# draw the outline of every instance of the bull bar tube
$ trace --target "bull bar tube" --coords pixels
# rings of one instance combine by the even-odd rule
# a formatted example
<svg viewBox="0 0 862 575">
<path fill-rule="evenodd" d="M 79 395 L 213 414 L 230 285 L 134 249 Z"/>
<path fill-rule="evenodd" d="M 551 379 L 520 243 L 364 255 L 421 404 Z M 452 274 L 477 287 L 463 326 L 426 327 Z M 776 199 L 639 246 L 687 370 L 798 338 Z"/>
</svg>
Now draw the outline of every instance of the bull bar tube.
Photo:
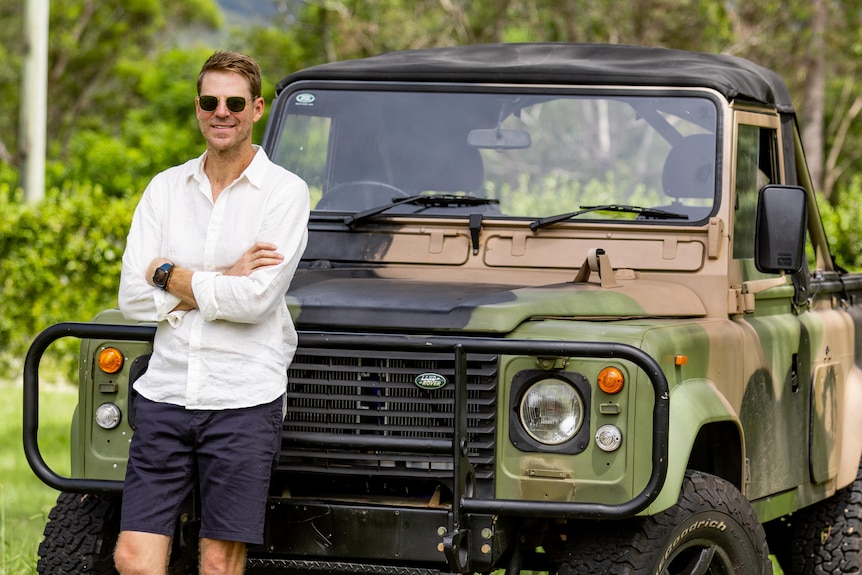
<svg viewBox="0 0 862 575">
<path fill-rule="evenodd" d="M 508 516 L 578 519 L 614 518 L 619 519 L 633 516 L 645 509 L 657 498 L 665 482 L 668 470 L 669 430 L 669 390 L 666 377 L 657 362 L 645 352 L 628 344 L 614 343 L 402 335 L 361 334 L 299 331 L 299 347 L 316 347 L 334 349 L 451 351 L 455 358 L 455 394 L 453 439 L 428 440 L 412 447 L 453 455 L 453 495 L 451 537 L 458 537 L 464 513 L 481 513 Z M 466 352 L 540 356 L 612 358 L 630 361 L 646 374 L 654 389 L 652 460 L 651 474 L 644 489 L 631 500 L 620 504 L 492 499 L 476 499 L 468 496 L 467 477 L 471 466 L 467 457 L 467 409 Z M 100 494 L 119 494 L 123 488 L 123 481 L 64 477 L 57 474 L 45 462 L 38 445 L 39 412 L 38 408 L 39 366 L 43 353 L 55 341 L 64 337 L 116 340 L 153 341 L 156 327 L 149 325 L 125 325 L 65 322 L 48 327 L 35 338 L 26 357 L 23 375 L 23 442 L 26 458 L 35 475 L 47 485 L 60 491 Z M 384 446 L 370 441 L 365 446 L 359 438 L 356 446 L 379 450 Z"/>
</svg>

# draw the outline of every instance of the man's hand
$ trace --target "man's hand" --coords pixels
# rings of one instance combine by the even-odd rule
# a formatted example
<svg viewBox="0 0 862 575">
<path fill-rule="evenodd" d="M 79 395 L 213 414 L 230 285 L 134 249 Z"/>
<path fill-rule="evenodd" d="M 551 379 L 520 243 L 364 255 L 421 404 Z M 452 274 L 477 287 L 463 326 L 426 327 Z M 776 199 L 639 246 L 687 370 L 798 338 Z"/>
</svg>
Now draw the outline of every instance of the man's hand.
<svg viewBox="0 0 862 575">
<path fill-rule="evenodd" d="M 249 248 L 233 266 L 223 274 L 229 276 L 248 276 L 258 268 L 271 266 L 280 264 L 284 260 L 284 256 L 276 251 L 277 247 L 273 244 L 264 242 L 256 242 L 253 246 Z"/>
</svg>

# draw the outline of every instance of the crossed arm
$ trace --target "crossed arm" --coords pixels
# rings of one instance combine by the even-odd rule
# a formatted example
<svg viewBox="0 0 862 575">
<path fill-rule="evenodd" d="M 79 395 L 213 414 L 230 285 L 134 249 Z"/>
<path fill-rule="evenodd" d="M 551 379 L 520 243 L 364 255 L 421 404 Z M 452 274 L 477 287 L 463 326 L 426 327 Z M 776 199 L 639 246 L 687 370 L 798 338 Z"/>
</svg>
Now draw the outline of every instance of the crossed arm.
<svg viewBox="0 0 862 575">
<path fill-rule="evenodd" d="M 280 264 L 284 260 L 284 256 L 276 251 L 278 246 L 265 242 L 256 242 L 223 274 L 227 276 L 248 276 L 257 269 Z M 172 311 L 187 311 L 198 308 L 192 286 L 192 278 L 194 270 L 175 265 L 166 288 L 168 292 L 182 300 Z M 155 287 L 152 279 L 157 267 L 165 263 L 174 263 L 165 258 L 156 258 L 149 264 L 146 274 L 147 281 L 151 286 Z"/>
</svg>

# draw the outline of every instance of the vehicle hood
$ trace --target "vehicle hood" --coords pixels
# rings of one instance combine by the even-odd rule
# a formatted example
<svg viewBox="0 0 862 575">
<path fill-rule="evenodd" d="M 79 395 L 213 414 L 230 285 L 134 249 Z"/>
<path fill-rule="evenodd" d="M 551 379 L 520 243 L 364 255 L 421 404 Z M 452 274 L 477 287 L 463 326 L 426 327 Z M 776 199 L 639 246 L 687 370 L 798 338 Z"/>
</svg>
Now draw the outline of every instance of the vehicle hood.
<svg viewBox="0 0 862 575">
<path fill-rule="evenodd" d="M 681 285 L 640 279 L 621 282 L 617 288 L 602 288 L 599 284 L 570 282 L 537 287 L 494 284 L 435 281 L 382 277 L 369 270 L 308 270 L 297 274 L 287 295 L 287 302 L 298 328 L 416 330 L 452 330 L 508 334 L 525 320 L 541 318 L 618 319 L 654 317 L 701 317 L 706 315 L 705 307 L 693 291 Z"/>
</svg>

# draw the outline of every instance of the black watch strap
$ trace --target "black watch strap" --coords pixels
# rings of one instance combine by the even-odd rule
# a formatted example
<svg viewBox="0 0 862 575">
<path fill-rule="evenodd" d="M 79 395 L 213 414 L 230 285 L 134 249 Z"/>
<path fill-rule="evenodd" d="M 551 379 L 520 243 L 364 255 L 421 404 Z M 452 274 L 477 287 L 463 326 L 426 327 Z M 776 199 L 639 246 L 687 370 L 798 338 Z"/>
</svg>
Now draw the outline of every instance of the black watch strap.
<svg viewBox="0 0 862 575">
<path fill-rule="evenodd" d="M 172 272 L 174 268 L 174 264 L 167 262 L 156 268 L 152 279 L 155 286 L 166 291 Z"/>
</svg>

